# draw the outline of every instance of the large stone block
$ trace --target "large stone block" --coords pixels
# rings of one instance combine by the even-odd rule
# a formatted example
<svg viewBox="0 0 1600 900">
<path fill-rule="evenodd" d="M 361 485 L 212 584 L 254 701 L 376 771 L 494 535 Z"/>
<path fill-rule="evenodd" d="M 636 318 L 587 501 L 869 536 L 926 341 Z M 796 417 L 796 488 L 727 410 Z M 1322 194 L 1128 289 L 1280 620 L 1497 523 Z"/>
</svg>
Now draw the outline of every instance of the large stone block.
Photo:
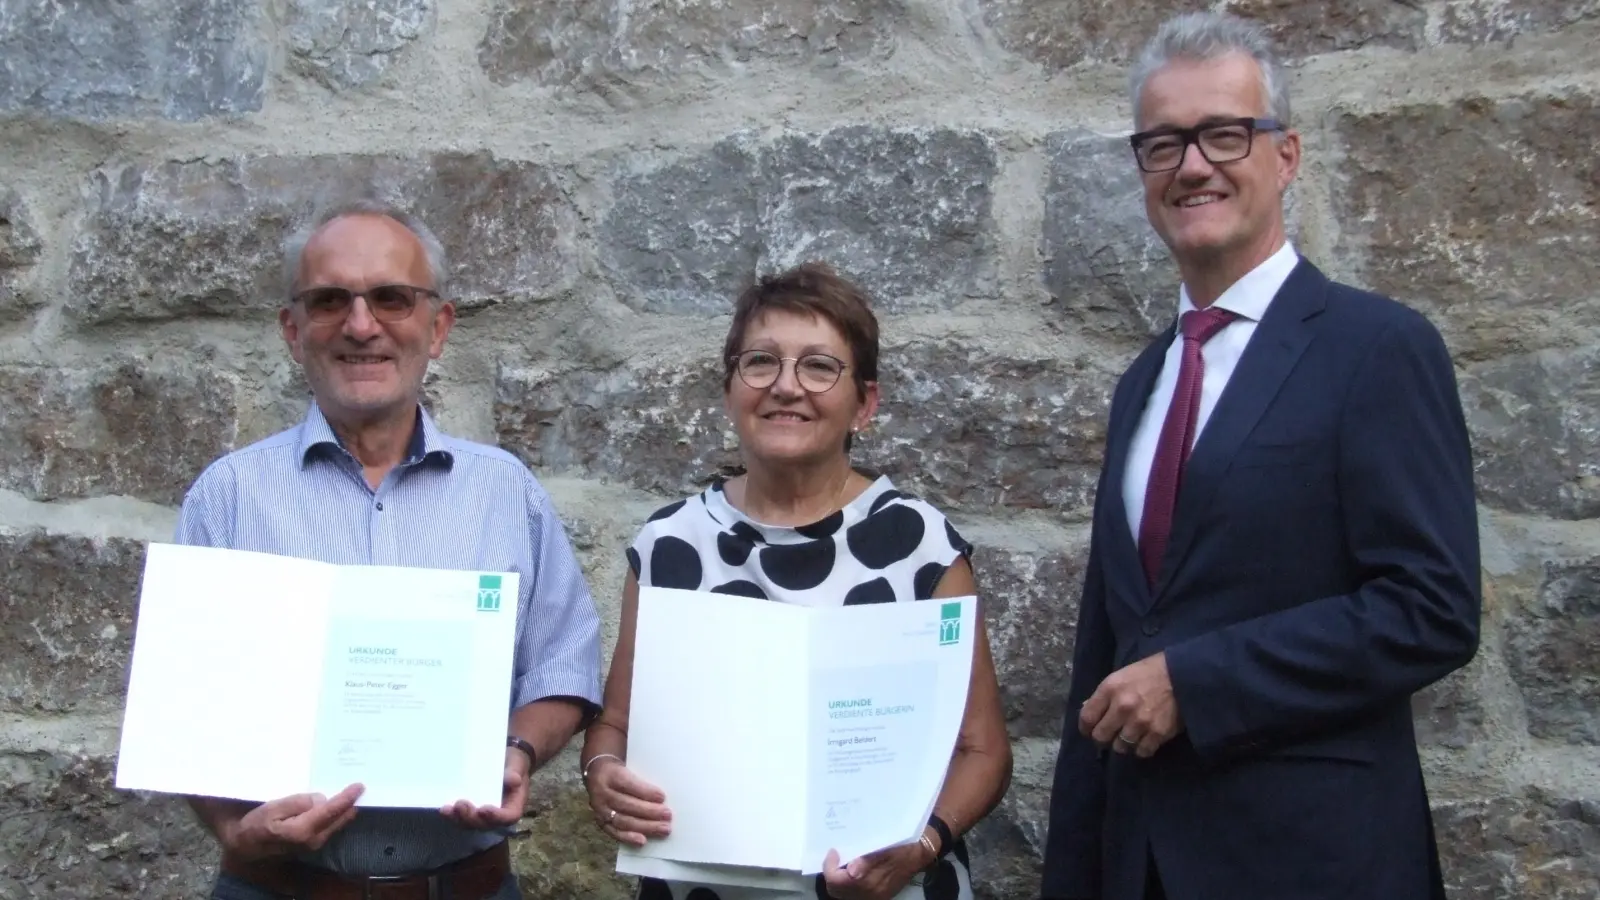
<svg viewBox="0 0 1600 900">
<path fill-rule="evenodd" d="M 783 269 L 809 259 L 824 259 L 859 277 L 883 312 L 958 306 L 966 297 L 991 295 L 996 291 L 992 185 L 998 168 L 994 146 L 984 134 L 943 129 L 918 131 L 855 126 L 815 135 L 786 135 L 773 143 L 765 168 L 766 195 L 762 218 L 764 236 L 763 269 Z"/>
<path fill-rule="evenodd" d="M 613 186 L 614 202 L 599 227 L 603 258 L 614 277 L 627 285 L 622 298 L 636 308 L 681 313 L 725 314 L 731 311 L 734 298 L 757 268 L 761 253 L 761 214 L 763 192 L 760 180 L 760 149 L 751 138 L 737 136 L 720 141 L 707 150 L 642 172 L 620 171 Z"/>
<path fill-rule="evenodd" d="M 159 116 L 183 122 L 261 109 L 269 51 L 263 33 L 263 5 L 252 0 L 132 0 L 110 3 L 99 0 L 57 0 L 48 3 L 22 2 L 0 4 L 0 111 L 30 111 L 81 119 Z"/>
<path fill-rule="evenodd" d="M 1469 99 L 1452 104 L 1407 106 L 1383 113 L 1345 115 L 1336 126 L 1346 149 L 1341 181 L 1332 192 L 1344 252 L 1365 262 L 1364 281 L 1375 289 L 1422 309 L 1438 322 L 1457 357 L 1465 362 L 1575 344 L 1600 317 L 1597 211 L 1600 207 L 1600 131 L 1591 126 L 1598 112 L 1592 96 L 1572 95 L 1493 100 Z"/>
<path fill-rule="evenodd" d="M 986 603 L 986 619 L 1009 730 L 1014 738 L 1060 738 L 1068 691 L 1087 543 L 1084 539 L 1062 549 L 1045 552 L 1007 550 L 1003 543 L 992 548 L 975 540 L 974 568 L 980 592 Z"/>
<path fill-rule="evenodd" d="M 974 894 L 976 900 L 1012 900 L 1038 897 L 1043 853 L 1048 831 L 1048 810 L 1059 742 L 1052 739 L 1023 739 L 1012 742 L 1013 768 L 1011 785 L 998 807 L 969 831 L 966 838 L 971 856 Z"/>
<path fill-rule="evenodd" d="M 12 189 L 0 186 L 0 315 L 14 315 L 33 306 L 34 302 L 23 284 L 24 272 L 37 261 L 42 249 L 42 242 L 32 223 L 31 215 L 21 197 Z"/>
<path fill-rule="evenodd" d="M 885 57 L 894 51 L 896 29 L 907 17 L 905 0 L 678 0 L 672 3 L 636 3 L 625 0 L 497 0 L 491 9 L 489 25 L 479 45 L 479 63 L 492 80 L 501 85 L 524 79 L 553 85 L 588 79 L 620 79 L 626 81 L 698 71 L 736 71 L 762 59 L 789 65 L 829 66 Z"/>
<path fill-rule="evenodd" d="M 1569 519 L 1586 519 L 1600 516 L 1600 352 L 1592 348 L 1578 351 L 1546 351 L 1483 364 L 1470 369 L 1460 380 L 1464 409 L 1473 435 L 1479 495 L 1488 503 L 1513 511 L 1544 514 Z"/>
<path fill-rule="evenodd" d="M 623 298 L 638 308 L 677 313 L 720 313 L 730 311 L 737 291 L 759 271 L 781 270 L 807 260 L 824 260 L 862 283 L 883 312 L 949 308 L 970 297 L 997 293 L 992 187 L 998 163 L 989 138 L 976 132 L 850 126 L 818 134 L 785 135 L 763 145 L 744 135 L 727 138 L 706 150 L 650 169 L 618 171 L 613 205 L 601 225 L 603 259 L 623 287 Z"/>
<path fill-rule="evenodd" d="M 1229 0 L 1226 11 L 1259 21 L 1268 28 L 1281 53 L 1292 57 L 1354 49 L 1365 45 L 1417 49 L 1424 41 L 1428 13 L 1422 4 L 1392 0 L 1327 0 L 1315 4 L 1295 0 Z"/>
<path fill-rule="evenodd" d="M 1545 579 L 1530 607 L 1507 622 L 1507 662 L 1525 700 L 1529 732 L 1536 737 L 1578 744 L 1600 744 L 1600 557 L 1581 563 L 1547 564 Z"/>
<path fill-rule="evenodd" d="M 125 693 L 128 661 L 144 554 L 142 543 L 124 539 L 99 540 L 51 534 L 36 530 L 16 532 L 0 528 L 0 686 L 0 707 L 17 711 L 40 710 L 52 713 L 81 709 L 100 711 L 117 707 Z"/>
<path fill-rule="evenodd" d="M 904 489 L 944 506 L 1080 509 L 1089 503 L 1097 478 L 1112 376 L 1093 367 L 1054 360 L 989 356 L 967 347 L 931 342 L 889 349 L 879 367 L 885 397 L 875 424 L 860 436 L 854 460 L 891 476 Z M 612 477 L 663 495 L 687 494 L 723 467 L 738 462 L 737 441 L 723 411 L 720 367 L 709 361 L 694 364 L 642 362 L 637 368 L 562 371 L 506 368 L 499 375 L 494 410 L 499 441 L 541 472 L 574 471 Z"/>
<path fill-rule="evenodd" d="M 570 242 L 577 225 L 574 211 L 551 173 L 540 166 L 481 153 L 413 157 L 367 156 L 251 157 L 106 168 L 94 174 L 84 223 L 74 245 L 69 277 L 74 315 L 89 322 L 144 321 L 190 316 L 247 315 L 265 321 L 283 299 L 281 242 L 317 208 L 356 198 L 377 198 L 412 210 L 438 235 L 450 260 L 447 294 L 466 307 L 550 297 L 568 289 L 575 270 Z"/>
<path fill-rule="evenodd" d="M 1464 751 L 1489 744 L 1498 736 L 1497 727 L 1504 724 L 1493 715 L 1489 701 L 1491 692 L 1515 694 L 1515 690 L 1495 683 L 1489 672 L 1489 651 L 1481 652 L 1468 667 L 1453 673 L 1414 695 L 1412 701 L 1414 724 L 1418 741 L 1422 746 L 1441 747 L 1457 751 Z"/>
<path fill-rule="evenodd" d="M 1181 13 L 1209 9 L 1216 5 L 1195 0 L 1150 0 L 1136 4 L 1117 0 L 976 0 L 982 22 L 995 33 L 1002 46 L 1049 69 L 1062 69 L 1081 63 L 1127 64 L 1165 20 Z M 1350 49 L 1368 45 L 1414 48 L 1422 42 L 1427 15 L 1421 5 L 1390 0 L 1336 0 L 1320 3 L 1303 3 L 1292 0 L 1229 0 L 1222 8 L 1243 17 L 1261 20 L 1285 55 L 1296 56 Z"/>
<path fill-rule="evenodd" d="M 115 758 L 67 753 L 0 751 L 0 848 L 0 895 L 11 900 L 100 900 L 113 896 L 133 896 L 158 900 L 205 896 L 215 869 L 217 847 L 180 799 L 117 790 L 114 786 Z"/>
<path fill-rule="evenodd" d="M 289 10 L 288 34 L 292 51 L 292 63 L 297 70 L 335 89 L 355 88 L 378 79 L 409 45 L 416 41 L 431 23 L 434 10 L 432 0 L 372 0 L 357 4 L 334 0 L 292 0 Z"/>
<path fill-rule="evenodd" d="M 1078 333 L 1132 345 L 1142 344 L 1171 321 L 1176 309 L 1176 294 L 1181 278 L 1168 249 L 1150 225 L 1145 213 L 1141 177 L 1127 140 L 1076 132 L 1052 134 L 1045 145 L 1050 162 L 1040 252 L 1044 260 L 1044 284 Z"/>
<path fill-rule="evenodd" d="M 635 879 L 615 873 L 617 843 L 598 829 L 585 792 L 567 768 L 556 777 L 543 776 L 521 827 L 527 834 L 512 841 L 513 864 L 526 897 L 547 900 L 633 900 Z"/>
<path fill-rule="evenodd" d="M 26 366 L 0 366 L 0 395 L 14 399 L 0 406 L 0 486 L 39 500 L 122 494 L 162 503 L 177 503 L 195 476 L 211 461 L 233 446 L 235 438 L 236 389 L 232 379 L 215 372 L 154 367 L 137 363 L 118 363 L 90 369 L 61 369 Z"/>
<path fill-rule="evenodd" d="M 1166 18 L 1179 13 L 1206 8 L 1209 4 L 1196 0 L 1153 0 L 1133 4 L 1123 0 L 977 0 L 976 6 L 983 24 L 992 29 L 1002 46 L 1050 69 L 1060 69 L 1086 62 L 1123 63 L 1130 59 Z"/>
<path fill-rule="evenodd" d="M 1441 38 L 1446 41 L 1480 43 L 1494 41 L 1507 41 L 1522 34 L 1553 31 L 1585 19 L 1600 17 L 1600 3 L 1595 0 L 1447 0 L 1442 6 L 1439 29 Z"/>
<path fill-rule="evenodd" d="M 1516 897 L 1543 900 L 1589 900 L 1600 895 L 1600 804 L 1595 797 L 1567 797 L 1532 789 L 1524 795 L 1435 804 L 1435 822 L 1447 895 L 1453 900 L 1511 900 Z"/>
</svg>

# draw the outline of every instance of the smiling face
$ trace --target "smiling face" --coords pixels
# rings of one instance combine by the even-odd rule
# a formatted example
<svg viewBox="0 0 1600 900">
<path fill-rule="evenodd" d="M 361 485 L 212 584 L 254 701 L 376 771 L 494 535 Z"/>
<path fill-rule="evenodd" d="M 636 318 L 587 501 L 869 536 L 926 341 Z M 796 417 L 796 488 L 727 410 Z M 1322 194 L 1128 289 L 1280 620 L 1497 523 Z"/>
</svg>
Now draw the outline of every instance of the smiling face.
<svg viewBox="0 0 1600 900">
<path fill-rule="evenodd" d="M 295 360 L 301 365 L 320 409 L 331 423 L 356 425 L 393 416 L 410 415 L 418 401 L 429 361 L 439 357 L 454 319 L 453 304 L 436 304 L 423 296 L 405 319 L 386 323 L 375 319 L 364 297 L 354 300 L 345 319 L 325 324 L 310 321 L 302 304 L 295 301 L 280 311 L 281 332 Z M 402 284 L 428 288 L 434 287 L 421 242 L 407 228 L 387 216 L 361 214 L 338 218 L 322 227 L 305 245 L 294 291 L 333 285 L 357 292 L 382 284 Z"/>
<path fill-rule="evenodd" d="M 844 454 L 845 435 L 868 424 L 879 401 L 876 382 L 868 382 L 864 392 L 859 390 L 853 376 L 855 363 L 849 345 L 838 328 L 822 317 L 772 309 L 752 318 L 737 351 L 762 350 L 782 358 L 798 359 L 810 354 L 826 354 L 844 361 L 847 368 L 834 386 L 823 393 L 810 393 L 801 386 L 792 361 L 783 363 L 780 375 L 768 388 L 752 388 L 736 373 L 729 379 L 725 399 L 726 410 L 738 434 L 747 460 L 775 463 L 818 463 Z"/>
<path fill-rule="evenodd" d="M 1196 146 L 1187 147 L 1179 169 L 1142 175 L 1147 215 L 1152 225 L 1172 251 L 1188 280 L 1198 269 L 1222 269 L 1237 278 L 1267 258 L 1285 242 L 1282 195 L 1296 173 L 1300 157 L 1300 136 L 1292 131 L 1278 135 L 1257 132 L 1246 158 L 1216 165 L 1207 161 Z M 1139 97 L 1138 130 L 1145 131 L 1165 127 L 1192 127 L 1209 121 L 1243 117 L 1271 117 L 1258 63 L 1241 52 L 1208 61 L 1176 59 L 1153 73 L 1145 82 Z"/>
</svg>

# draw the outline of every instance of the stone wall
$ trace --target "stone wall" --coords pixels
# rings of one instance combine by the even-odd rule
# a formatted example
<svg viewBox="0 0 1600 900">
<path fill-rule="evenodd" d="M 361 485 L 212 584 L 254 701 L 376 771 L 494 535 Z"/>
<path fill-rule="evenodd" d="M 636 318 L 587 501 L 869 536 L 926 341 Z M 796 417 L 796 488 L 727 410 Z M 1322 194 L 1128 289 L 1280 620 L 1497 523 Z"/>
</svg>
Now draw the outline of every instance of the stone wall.
<svg viewBox="0 0 1600 900">
<path fill-rule="evenodd" d="M 874 288 L 885 316 L 885 408 L 859 455 L 944 507 L 976 543 L 1018 766 L 1013 791 L 974 837 L 985 898 L 1033 897 L 1051 764 L 1062 711 L 1088 511 L 1113 377 L 1173 309 L 1175 268 L 1144 222 L 1126 132 L 1122 64 L 1159 19 L 1178 9 L 1221 6 L 1269 22 L 1296 60 L 1293 82 L 1308 161 L 1291 203 L 1298 245 L 1335 275 L 1397 295 L 1435 317 L 1454 350 L 1478 456 L 1487 596 L 1480 658 L 1415 701 L 1450 883 L 1457 900 L 1576 900 L 1600 893 L 1600 204 L 1600 4 L 1591 0 L 1218 0 L 368 0 L 0 1 L 0 828 L 0 898 L 190 897 L 205 887 L 214 849 L 175 802 L 114 792 L 110 781 L 143 541 L 168 539 L 184 486 L 210 458 L 292 423 L 306 400 L 272 323 L 276 239 L 315 202 L 359 190 L 414 203 L 447 241 L 463 318 L 427 392 L 446 428 L 511 448 L 537 469 L 569 521 L 612 633 L 625 544 L 645 514 L 732 453 L 713 369 L 732 293 L 750 273 L 823 256 Z M 519 858 L 535 897 L 623 897 L 606 845 L 586 820 L 570 754 L 544 773 Z"/>
</svg>

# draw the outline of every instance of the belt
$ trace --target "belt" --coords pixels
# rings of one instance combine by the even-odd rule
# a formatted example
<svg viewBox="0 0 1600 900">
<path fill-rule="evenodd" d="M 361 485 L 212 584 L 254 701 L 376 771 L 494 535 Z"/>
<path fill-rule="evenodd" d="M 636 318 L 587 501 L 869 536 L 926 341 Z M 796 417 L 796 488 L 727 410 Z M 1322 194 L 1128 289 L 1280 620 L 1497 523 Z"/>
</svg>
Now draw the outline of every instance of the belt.
<svg viewBox="0 0 1600 900">
<path fill-rule="evenodd" d="M 282 896 L 306 900 L 476 900 L 484 900 L 497 892 L 510 872 L 509 844 L 503 841 L 490 848 L 431 871 L 397 876 L 356 876 L 344 875 L 289 859 L 274 859 L 249 862 L 223 855 L 220 871 Z"/>
</svg>

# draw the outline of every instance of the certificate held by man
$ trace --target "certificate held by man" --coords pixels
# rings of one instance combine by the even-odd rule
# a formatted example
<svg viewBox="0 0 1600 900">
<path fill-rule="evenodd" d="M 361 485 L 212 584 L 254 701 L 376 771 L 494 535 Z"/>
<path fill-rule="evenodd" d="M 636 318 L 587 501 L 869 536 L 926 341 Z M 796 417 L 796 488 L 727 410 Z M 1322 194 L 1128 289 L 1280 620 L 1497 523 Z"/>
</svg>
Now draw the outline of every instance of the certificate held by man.
<svg viewBox="0 0 1600 900">
<path fill-rule="evenodd" d="M 354 782 L 364 785 L 361 806 L 438 808 L 463 799 L 489 807 L 501 803 L 518 584 L 518 574 L 371 566 L 340 566 L 273 554 L 153 543 L 148 551 L 140 599 L 116 780 L 117 787 L 260 802 L 309 791 L 332 795 Z"/>
<path fill-rule="evenodd" d="M 918 840 L 941 789 L 964 713 L 973 658 L 975 597 L 831 608 L 809 608 L 716 594 L 647 587 L 640 589 L 628 750 L 630 768 L 674 798 L 671 836 L 619 852 L 619 871 L 659 874 L 662 862 L 751 867 L 810 875 L 820 872 L 830 849 L 846 860 Z"/>
</svg>

